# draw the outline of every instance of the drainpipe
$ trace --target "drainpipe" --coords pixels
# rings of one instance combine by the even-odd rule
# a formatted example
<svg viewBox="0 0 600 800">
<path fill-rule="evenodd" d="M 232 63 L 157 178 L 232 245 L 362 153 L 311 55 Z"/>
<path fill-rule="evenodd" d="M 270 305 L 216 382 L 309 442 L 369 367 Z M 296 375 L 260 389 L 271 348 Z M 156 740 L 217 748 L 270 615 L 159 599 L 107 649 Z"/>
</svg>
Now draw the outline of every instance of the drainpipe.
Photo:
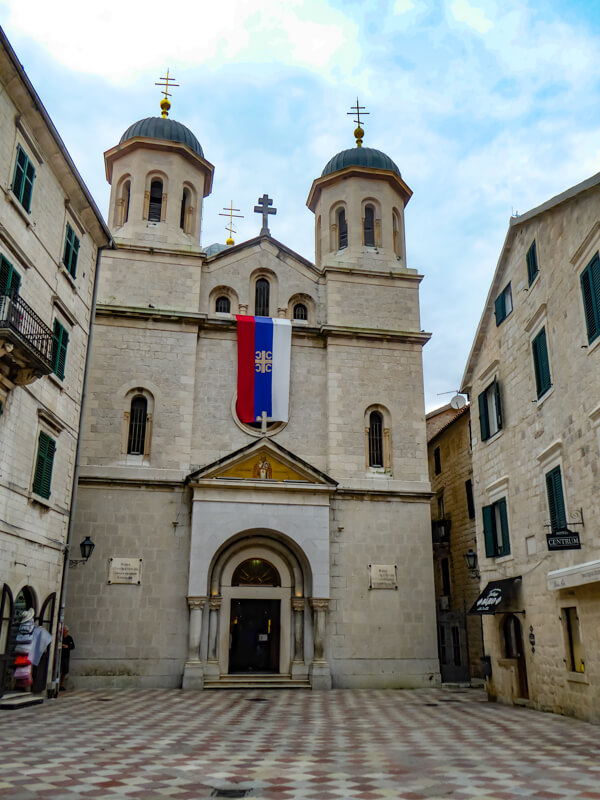
<svg viewBox="0 0 600 800">
<path fill-rule="evenodd" d="M 67 591 L 69 559 L 71 548 L 73 527 L 76 505 L 77 488 L 79 475 L 81 441 L 90 357 L 93 335 L 93 329 L 96 311 L 100 266 L 102 251 L 107 248 L 114 249 L 115 245 L 111 238 L 107 245 L 99 246 L 97 251 L 89 332 L 86 353 L 80 411 L 71 496 L 71 501 L 66 544 L 65 546 L 56 634 L 54 645 L 54 658 L 52 676 L 52 689 L 48 689 L 48 697 L 58 698 L 59 688 L 62 635 Z"/>
</svg>

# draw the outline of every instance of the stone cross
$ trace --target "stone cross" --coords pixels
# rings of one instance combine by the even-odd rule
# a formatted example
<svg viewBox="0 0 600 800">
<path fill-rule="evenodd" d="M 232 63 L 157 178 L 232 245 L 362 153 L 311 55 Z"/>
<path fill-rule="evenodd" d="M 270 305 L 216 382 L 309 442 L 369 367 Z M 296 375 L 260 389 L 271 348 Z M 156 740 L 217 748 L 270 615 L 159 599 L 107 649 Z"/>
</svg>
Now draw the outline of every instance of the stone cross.
<svg viewBox="0 0 600 800">
<path fill-rule="evenodd" d="M 262 198 L 258 198 L 257 204 L 254 208 L 254 213 L 262 213 L 262 227 L 259 235 L 270 235 L 268 224 L 268 215 L 274 215 L 278 212 L 276 208 L 268 208 L 273 204 L 273 200 L 268 198 L 268 194 L 263 194 Z"/>
<path fill-rule="evenodd" d="M 256 417 L 256 421 L 261 423 L 261 432 L 264 436 L 266 434 L 268 422 L 267 412 L 263 411 L 261 416 Z"/>
</svg>

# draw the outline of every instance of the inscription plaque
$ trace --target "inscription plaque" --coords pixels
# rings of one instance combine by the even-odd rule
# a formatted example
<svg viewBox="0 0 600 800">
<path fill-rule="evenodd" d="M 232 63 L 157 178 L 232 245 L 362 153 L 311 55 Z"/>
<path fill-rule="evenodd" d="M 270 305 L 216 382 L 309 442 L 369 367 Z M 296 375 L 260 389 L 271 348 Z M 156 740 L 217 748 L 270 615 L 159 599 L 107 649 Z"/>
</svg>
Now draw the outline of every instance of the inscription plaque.
<svg viewBox="0 0 600 800">
<path fill-rule="evenodd" d="M 110 584 L 124 584 L 137 585 L 141 584 L 141 578 L 142 558 L 110 558 L 107 583 Z"/>
<path fill-rule="evenodd" d="M 393 589 L 397 590 L 398 586 L 397 579 L 397 565 L 387 565 L 369 564 L 369 589 Z"/>
</svg>

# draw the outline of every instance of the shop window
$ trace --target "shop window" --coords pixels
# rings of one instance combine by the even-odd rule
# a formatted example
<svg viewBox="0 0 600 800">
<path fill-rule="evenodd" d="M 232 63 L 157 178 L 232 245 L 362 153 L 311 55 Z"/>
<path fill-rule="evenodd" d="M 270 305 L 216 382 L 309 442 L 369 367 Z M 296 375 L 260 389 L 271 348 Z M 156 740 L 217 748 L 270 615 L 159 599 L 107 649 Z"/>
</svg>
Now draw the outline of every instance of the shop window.
<svg viewBox="0 0 600 800">
<path fill-rule="evenodd" d="M 585 673 L 585 666 L 583 649 L 578 615 L 576 607 L 567 607 L 561 609 L 561 617 L 564 629 L 566 648 L 566 662 L 568 671 L 572 672 Z"/>
</svg>

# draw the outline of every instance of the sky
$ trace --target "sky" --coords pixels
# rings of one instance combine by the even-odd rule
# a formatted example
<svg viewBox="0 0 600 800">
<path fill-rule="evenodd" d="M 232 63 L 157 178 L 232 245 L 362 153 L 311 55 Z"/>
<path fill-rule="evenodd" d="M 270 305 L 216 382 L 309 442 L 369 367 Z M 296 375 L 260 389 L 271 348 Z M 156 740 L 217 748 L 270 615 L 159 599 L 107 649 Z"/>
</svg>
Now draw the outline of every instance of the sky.
<svg viewBox="0 0 600 800">
<path fill-rule="evenodd" d="M 0 22 L 98 205 L 106 217 L 109 194 L 102 153 L 116 144 L 127 127 L 140 118 L 159 115 L 160 89 L 154 84 L 169 70 L 180 86 L 173 89 L 171 117 L 187 125 L 196 135 L 215 170 L 213 194 L 205 200 L 202 245 L 226 241 L 226 219 L 218 215 L 231 202 L 244 216 L 237 224 L 236 244 L 257 235 L 262 221 L 252 210 L 260 195 L 268 193 L 278 211 L 269 221 L 272 235 L 308 259 L 314 260 L 314 217 L 305 204 L 312 181 L 336 152 L 354 146 L 352 116 L 346 116 L 357 96 L 366 109 L 364 145 L 385 151 L 397 164 L 414 193 L 406 210 L 407 261 L 425 276 L 421 285 L 421 326 L 433 335 L 424 350 L 425 402 L 428 411 L 447 402 L 459 385 L 511 216 L 528 210 L 600 170 L 600 4 L 591 0 L 331 0 L 181 0 L 172 6 L 162 0 L 120 0 L 119 4 L 76 0 L 0 0 Z"/>
</svg>

